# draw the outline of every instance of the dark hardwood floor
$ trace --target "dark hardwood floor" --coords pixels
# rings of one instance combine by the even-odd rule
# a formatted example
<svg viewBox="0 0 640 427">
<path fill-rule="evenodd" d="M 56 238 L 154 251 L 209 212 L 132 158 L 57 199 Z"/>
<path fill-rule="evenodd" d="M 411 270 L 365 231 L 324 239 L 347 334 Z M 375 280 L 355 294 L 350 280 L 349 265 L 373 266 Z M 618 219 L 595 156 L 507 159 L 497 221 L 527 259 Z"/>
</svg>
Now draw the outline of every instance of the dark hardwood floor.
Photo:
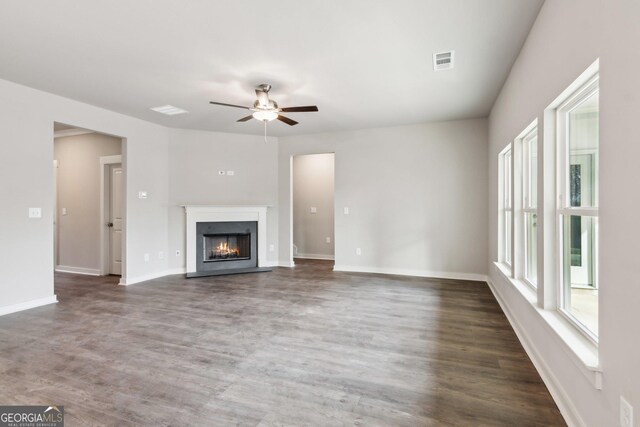
<svg viewBox="0 0 640 427">
<path fill-rule="evenodd" d="M 189 279 L 171 276 L 128 287 L 116 286 L 117 278 L 56 274 L 57 304 L 0 317 L 0 404 L 64 404 L 67 425 L 220 426 L 234 425 L 387 426 L 445 425 L 450 426 L 553 426 L 566 424 L 485 283 L 474 282 L 331 272 L 332 262 L 298 260 L 295 269 L 277 268 L 268 273 Z"/>
</svg>

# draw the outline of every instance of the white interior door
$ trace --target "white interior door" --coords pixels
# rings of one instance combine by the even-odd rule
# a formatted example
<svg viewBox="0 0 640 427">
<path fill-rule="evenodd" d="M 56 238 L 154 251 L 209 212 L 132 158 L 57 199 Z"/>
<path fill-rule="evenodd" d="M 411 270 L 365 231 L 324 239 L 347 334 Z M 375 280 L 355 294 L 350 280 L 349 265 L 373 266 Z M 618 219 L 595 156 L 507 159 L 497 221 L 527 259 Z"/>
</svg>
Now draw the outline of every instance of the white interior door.
<svg viewBox="0 0 640 427">
<path fill-rule="evenodd" d="M 117 164 L 110 167 L 110 195 L 109 200 L 110 202 L 108 227 L 109 225 L 109 252 L 110 258 L 109 263 L 110 267 L 109 274 L 122 275 L 122 236 L 123 214 L 123 171 L 121 165 Z"/>
<path fill-rule="evenodd" d="M 54 199 L 53 218 L 54 240 L 54 246 L 53 250 L 54 258 L 53 262 L 54 268 L 58 265 L 58 258 L 57 254 L 58 250 L 58 233 L 57 208 L 58 190 L 57 186 L 58 178 L 58 161 L 53 159 L 54 181 Z"/>
</svg>

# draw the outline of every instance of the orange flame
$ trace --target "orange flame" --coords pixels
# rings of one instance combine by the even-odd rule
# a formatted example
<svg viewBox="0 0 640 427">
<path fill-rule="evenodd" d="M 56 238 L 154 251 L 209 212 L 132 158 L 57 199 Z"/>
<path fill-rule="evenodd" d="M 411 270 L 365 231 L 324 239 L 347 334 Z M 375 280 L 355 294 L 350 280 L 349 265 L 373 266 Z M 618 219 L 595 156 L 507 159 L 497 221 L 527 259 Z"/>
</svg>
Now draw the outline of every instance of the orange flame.
<svg viewBox="0 0 640 427">
<path fill-rule="evenodd" d="M 221 242 L 217 248 L 216 247 L 216 251 L 222 255 L 231 255 L 229 254 L 239 255 L 239 249 L 237 248 L 231 248 L 229 247 L 227 242 Z"/>
</svg>

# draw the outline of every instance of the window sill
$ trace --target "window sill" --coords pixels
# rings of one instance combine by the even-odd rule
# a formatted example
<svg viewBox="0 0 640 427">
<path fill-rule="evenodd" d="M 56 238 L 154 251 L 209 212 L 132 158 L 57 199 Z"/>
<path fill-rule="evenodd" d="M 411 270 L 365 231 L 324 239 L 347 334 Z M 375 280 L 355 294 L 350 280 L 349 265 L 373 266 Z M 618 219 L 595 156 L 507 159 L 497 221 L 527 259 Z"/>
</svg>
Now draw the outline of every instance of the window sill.
<svg viewBox="0 0 640 427">
<path fill-rule="evenodd" d="M 517 290 L 522 297 L 530 303 L 531 307 L 544 322 L 560 339 L 563 344 L 562 349 L 593 385 L 597 390 L 602 388 L 602 370 L 600 366 L 597 346 L 587 338 L 557 310 L 549 310 L 538 307 L 536 290 L 524 282 L 510 277 L 510 269 L 502 263 L 495 262 L 496 271 Z M 528 338 L 526 329 L 520 328 L 517 319 L 507 312 L 508 308 L 503 305 L 503 301 L 499 301 L 505 310 L 505 314 L 509 317 L 514 329 L 518 327 L 520 331 L 529 342 L 529 347 L 534 345 Z M 502 299 L 499 291 L 492 285 L 497 294 Z"/>
</svg>

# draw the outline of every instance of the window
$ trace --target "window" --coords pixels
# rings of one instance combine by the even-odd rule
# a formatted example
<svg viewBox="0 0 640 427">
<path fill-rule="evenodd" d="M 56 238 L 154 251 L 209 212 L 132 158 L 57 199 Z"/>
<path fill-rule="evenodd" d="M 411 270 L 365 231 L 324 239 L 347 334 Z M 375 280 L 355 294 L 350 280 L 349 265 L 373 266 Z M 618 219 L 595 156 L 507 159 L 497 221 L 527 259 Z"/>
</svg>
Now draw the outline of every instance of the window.
<svg viewBox="0 0 640 427">
<path fill-rule="evenodd" d="M 559 302 L 559 310 L 575 323 L 593 339 L 597 341 L 598 329 L 598 194 L 599 110 L 599 96 L 598 75 L 589 81 L 570 96 L 557 110 L 557 114 L 558 204 L 557 209 L 560 277 Z"/>
<path fill-rule="evenodd" d="M 597 368 L 598 352 L 599 273 L 598 268 L 599 208 L 599 61 L 598 59 L 544 110 L 544 128 L 538 126 L 538 117 L 498 154 L 498 258 L 495 263 L 497 269 L 536 309 L 565 342 L 589 369 L 595 368 L 594 385 L 601 381 Z"/>
<path fill-rule="evenodd" d="M 512 220 L 513 216 L 512 195 L 512 156 L 511 147 L 509 146 L 499 154 L 499 173 L 501 201 L 500 212 L 501 210 L 500 227 L 501 255 L 501 261 L 510 267 L 512 264 Z"/>
<path fill-rule="evenodd" d="M 537 220 L 537 170 L 538 166 L 537 157 L 537 127 L 535 121 L 525 132 L 525 136 L 521 138 L 522 161 L 522 218 L 521 223 L 523 227 L 522 238 L 523 247 L 521 249 L 523 254 L 524 266 L 524 278 L 527 283 L 535 287 L 537 284 Z"/>
</svg>

